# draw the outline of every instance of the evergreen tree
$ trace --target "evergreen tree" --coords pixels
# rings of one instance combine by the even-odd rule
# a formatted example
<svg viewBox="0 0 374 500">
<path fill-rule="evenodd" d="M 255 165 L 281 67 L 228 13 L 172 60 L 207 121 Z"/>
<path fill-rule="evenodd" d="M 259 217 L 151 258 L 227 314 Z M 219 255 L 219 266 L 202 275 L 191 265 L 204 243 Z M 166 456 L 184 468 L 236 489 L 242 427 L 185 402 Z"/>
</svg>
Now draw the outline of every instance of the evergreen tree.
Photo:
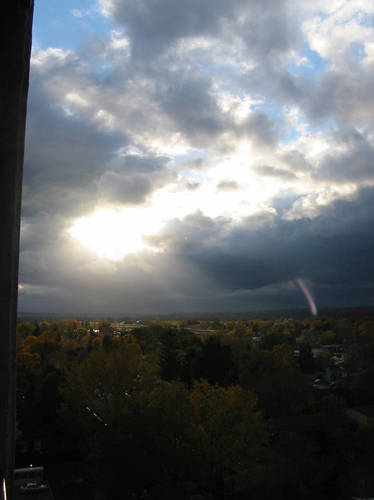
<svg viewBox="0 0 374 500">
<path fill-rule="evenodd" d="M 300 368 L 303 373 L 312 373 L 315 368 L 315 366 L 313 354 L 310 344 L 303 344 L 300 349 L 300 355 L 299 360 Z"/>
</svg>

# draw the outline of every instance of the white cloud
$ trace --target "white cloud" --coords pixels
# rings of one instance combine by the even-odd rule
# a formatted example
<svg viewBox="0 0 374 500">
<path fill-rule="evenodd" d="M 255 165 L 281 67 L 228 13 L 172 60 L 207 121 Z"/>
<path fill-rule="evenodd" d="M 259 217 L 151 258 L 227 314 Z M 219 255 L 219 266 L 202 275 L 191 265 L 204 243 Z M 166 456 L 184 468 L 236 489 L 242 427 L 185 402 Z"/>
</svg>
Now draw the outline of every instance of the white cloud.
<svg viewBox="0 0 374 500">
<path fill-rule="evenodd" d="M 33 50 L 31 57 L 31 65 L 35 65 L 39 70 L 49 71 L 53 70 L 57 67 L 62 67 L 66 64 L 69 59 L 74 58 L 73 52 L 69 50 L 65 50 L 60 48 L 49 48 L 44 50 Z"/>
<path fill-rule="evenodd" d="M 301 219 L 305 218 L 309 219 L 313 219 L 321 215 L 323 208 L 330 205 L 336 200 L 345 198 L 349 199 L 357 190 L 356 185 L 348 184 L 343 186 L 328 188 L 330 187 L 325 187 L 313 193 L 310 193 L 297 199 L 290 210 L 286 211 L 283 215 L 283 219 L 289 221 Z"/>
<path fill-rule="evenodd" d="M 366 45 L 370 52 L 370 47 L 374 40 L 374 28 L 373 24 L 368 22 L 374 14 L 374 10 L 372 2 L 359 1 L 343 2 L 336 2 L 335 8 L 331 8 L 331 5 L 318 6 L 313 2 L 315 15 L 304 22 L 302 28 L 304 34 L 311 48 L 317 52 L 331 64 L 334 68 L 344 68 L 352 64 L 354 58 L 347 57 L 347 51 L 353 50 L 353 44 L 357 45 L 361 44 L 363 48 L 361 55 L 364 60 L 367 56 L 365 51 Z"/>
</svg>

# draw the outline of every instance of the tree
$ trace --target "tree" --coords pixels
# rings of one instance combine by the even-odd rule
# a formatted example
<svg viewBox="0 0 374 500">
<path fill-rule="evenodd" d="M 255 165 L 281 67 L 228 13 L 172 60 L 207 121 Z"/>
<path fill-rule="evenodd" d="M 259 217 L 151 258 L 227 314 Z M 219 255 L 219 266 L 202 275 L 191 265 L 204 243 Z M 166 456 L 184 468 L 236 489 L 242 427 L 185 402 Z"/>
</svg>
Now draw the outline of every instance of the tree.
<svg viewBox="0 0 374 500">
<path fill-rule="evenodd" d="M 193 441 L 202 472 L 206 474 L 206 479 L 215 498 L 219 498 L 225 471 L 231 471 L 239 477 L 244 475 L 248 477 L 256 459 L 261 455 L 261 448 L 267 437 L 267 430 L 261 415 L 256 409 L 256 398 L 252 393 L 238 386 L 231 386 L 227 388 L 211 385 L 206 381 L 195 383 L 190 395 L 193 419 Z"/>
<path fill-rule="evenodd" d="M 300 353 L 299 360 L 300 368 L 303 373 L 310 373 L 314 371 L 315 367 L 314 359 L 312 350 L 310 344 L 302 344 L 300 348 Z"/>
<path fill-rule="evenodd" d="M 316 370 L 323 372 L 331 365 L 332 359 L 332 355 L 327 351 L 322 351 L 317 354 L 315 359 L 314 362 Z"/>
<path fill-rule="evenodd" d="M 102 347 L 105 352 L 108 353 L 112 350 L 113 344 L 113 338 L 111 333 L 109 332 L 110 333 L 105 333 L 102 337 Z"/>
<path fill-rule="evenodd" d="M 262 341 L 262 347 L 265 349 L 272 350 L 276 345 L 285 344 L 294 345 L 295 343 L 295 339 L 288 333 L 273 332 L 266 334 Z"/>
<path fill-rule="evenodd" d="M 352 392 L 352 396 L 357 403 L 362 404 L 373 404 L 374 402 L 373 385 L 374 387 L 374 366 L 368 366 L 354 379 L 351 385 Z"/>
<path fill-rule="evenodd" d="M 140 475 L 142 463 L 146 469 L 149 464 L 146 443 L 152 423 L 148 418 L 147 407 L 148 395 L 157 383 L 158 366 L 150 362 L 148 357 L 143 355 L 139 345 L 121 340 L 112 352 L 98 351 L 91 351 L 86 360 L 71 369 L 67 374 L 66 381 L 60 390 L 64 401 L 61 413 L 66 422 L 65 429 L 69 429 L 70 439 L 75 441 L 90 461 L 99 482 L 106 485 L 108 498 L 114 496 L 116 488 L 126 474 L 126 483 L 130 489 L 140 487 L 144 483 Z"/>
<path fill-rule="evenodd" d="M 182 382 L 160 383 L 149 393 L 147 407 L 143 407 L 143 415 L 147 413 L 147 421 L 142 432 L 147 434 L 143 447 L 148 450 L 149 476 L 154 475 L 151 473 L 157 472 L 157 481 L 164 492 L 162 498 L 184 498 L 185 480 L 190 480 L 198 475 L 199 469 L 194 456 L 194 444 L 191 440 L 194 425 L 188 391 Z M 169 494 L 174 490 L 174 495 Z M 145 470 L 142 464 L 141 469 Z"/>
<path fill-rule="evenodd" d="M 198 379 L 206 379 L 211 384 L 228 385 L 236 381 L 236 368 L 233 362 L 231 348 L 227 345 L 222 346 L 220 342 L 213 336 L 210 336 L 202 346 L 202 348 L 196 360 L 195 369 L 195 377 Z"/>
<path fill-rule="evenodd" d="M 323 345 L 330 344 L 334 344 L 336 341 L 336 337 L 335 333 L 331 330 L 327 330 L 327 331 L 321 333 L 319 340 L 320 344 Z"/>
<path fill-rule="evenodd" d="M 20 339 L 26 338 L 27 336 L 34 335 L 35 329 L 35 325 L 30 322 L 19 322 L 17 326 L 17 337 Z"/>
<path fill-rule="evenodd" d="M 306 403 L 309 397 L 309 391 L 303 376 L 300 374 L 293 356 L 293 350 L 290 346 L 283 344 L 275 347 L 270 351 L 258 348 L 254 348 L 246 353 L 246 358 L 241 361 L 241 370 L 239 374 L 240 383 L 245 388 L 254 392 L 258 395 L 258 404 L 267 416 L 272 417 L 291 415 L 300 412 L 303 407 Z"/>
<path fill-rule="evenodd" d="M 167 381 L 175 380 L 179 377 L 180 373 L 180 364 L 177 350 L 171 345 L 164 344 L 161 350 L 160 357 L 160 374 L 163 379 Z"/>
<path fill-rule="evenodd" d="M 185 383 L 188 388 L 192 387 L 195 376 L 195 366 L 198 355 L 198 351 L 194 348 L 190 348 L 185 352 L 181 368 L 181 380 Z"/>
</svg>

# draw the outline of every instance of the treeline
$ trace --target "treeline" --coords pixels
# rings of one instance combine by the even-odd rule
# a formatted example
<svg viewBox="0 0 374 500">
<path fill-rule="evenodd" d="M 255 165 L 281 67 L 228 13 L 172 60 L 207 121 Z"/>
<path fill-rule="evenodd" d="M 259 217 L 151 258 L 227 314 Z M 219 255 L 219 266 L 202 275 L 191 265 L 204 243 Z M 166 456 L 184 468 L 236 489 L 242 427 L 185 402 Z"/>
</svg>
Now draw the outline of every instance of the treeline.
<svg viewBox="0 0 374 500">
<path fill-rule="evenodd" d="M 357 493 L 362 475 L 369 477 L 372 471 L 368 465 L 374 457 L 374 428 L 369 418 L 359 425 L 346 416 L 347 406 L 374 403 L 371 387 L 374 380 L 374 338 L 372 321 L 309 318 L 304 320 L 222 322 L 200 321 L 158 323 L 128 331 L 104 321 L 94 327 L 89 321 L 68 320 L 20 322 L 18 326 L 17 379 L 17 409 L 18 461 L 24 461 L 38 452 L 45 464 L 57 455 L 63 464 L 74 462 L 75 471 L 70 472 L 71 482 L 81 476 L 84 480 L 78 492 L 64 481 L 69 478 L 60 472 L 59 486 L 55 492 L 56 499 L 70 497 L 97 499 L 130 498 L 231 499 L 252 498 L 348 498 Z M 312 348 L 335 344 L 344 350 L 346 377 L 324 392 L 313 390 L 312 380 L 335 363 L 328 349 L 313 357 Z M 195 335 L 193 328 L 207 331 L 202 335 Z"/>
</svg>

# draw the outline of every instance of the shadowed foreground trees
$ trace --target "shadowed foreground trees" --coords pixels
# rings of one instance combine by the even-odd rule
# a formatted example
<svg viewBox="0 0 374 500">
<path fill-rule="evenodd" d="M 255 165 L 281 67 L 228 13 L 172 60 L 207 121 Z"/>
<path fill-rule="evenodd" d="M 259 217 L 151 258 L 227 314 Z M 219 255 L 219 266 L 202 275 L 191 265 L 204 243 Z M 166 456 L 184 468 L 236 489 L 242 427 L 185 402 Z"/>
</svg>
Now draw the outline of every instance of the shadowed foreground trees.
<svg viewBox="0 0 374 500">
<path fill-rule="evenodd" d="M 265 415 L 275 417 L 298 413 L 307 402 L 310 395 L 310 390 L 305 379 L 298 369 L 296 361 L 294 358 L 292 348 L 288 345 L 282 344 L 273 347 L 272 351 L 254 348 L 246 352 L 241 361 L 241 366 L 239 372 L 240 382 L 241 386 L 253 391 L 258 395 L 260 408 L 265 412 Z"/>
<path fill-rule="evenodd" d="M 140 494 L 144 489 L 152 493 L 152 498 L 161 498 L 165 495 L 175 494 L 179 498 L 184 498 L 189 489 L 198 491 L 205 490 L 216 496 L 219 491 L 224 491 L 225 475 L 229 472 L 232 478 L 249 474 L 255 457 L 266 439 L 267 432 L 261 416 L 255 408 L 256 400 L 253 394 L 237 386 L 231 386 L 227 388 L 211 385 L 206 381 L 196 382 L 190 391 L 180 382 L 164 382 L 157 377 L 157 368 L 141 351 L 137 344 L 120 342 L 115 351 L 91 353 L 85 361 L 69 372 L 63 389 L 64 405 L 63 412 L 67 425 L 84 437 L 81 446 L 87 452 L 98 477 L 104 480 L 98 485 L 99 489 L 105 484 L 106 494 L 113 494 L 125 484 L 128 493 Z"/>
<path fill-rule="evenodd" d="M 199 324 L 199 335 L 170 323 L 158 323 L 132 330 L 114 331 L 109 322 L 93 323 L 68 320 L 20 323 L 18 343 L 18 423 L 21 451 L 27 443 L 42 442 L 39 458 L 49 469 L 58 454 L 61 465 L 68 465 L 85 479 L 82 487 L 73 497 L 65 482 L 56 488 L 56 500 L 110 500 L 120 498 L 132 500 L 140 498 L 190 500 L 197 494 L 205 500 L 257 498 L 263 500 L 284 498 L 348 500 L 358 492 L 359 480 L 374 474 L 371 466 L 374 455 L 373 427 L 371 419 L 366 419 L 364 427 L 347 418 L 346 409 L 357 401 L 364 405 L 372 402 L 371 389 L 373 377 L 371 323 L 359 322 L 349 333 L 344 323 L 344 339 L 351 338 L 349 346 L 343 347 L 347 354 L 348 379 L 319 391 L 312 386 L 316 374 L 308 364 L 314 354 L 305 339 L 317 346 L 325 331 L 340 332 L 334 323 L 314 319 L 297 323 L 289 321 L 254 321 L 227 325 L 225 334 L 210 333 L 210 322 Z M 317 361 L 318 370 L 331 367 L 332 355 L 321 349 L 327 355 Z M 21 452 L 22 464 L 34 462 L 35 448 L 28 456 Z M 294 354 L 306 355 L 301 361 Z"/>
</svg>

